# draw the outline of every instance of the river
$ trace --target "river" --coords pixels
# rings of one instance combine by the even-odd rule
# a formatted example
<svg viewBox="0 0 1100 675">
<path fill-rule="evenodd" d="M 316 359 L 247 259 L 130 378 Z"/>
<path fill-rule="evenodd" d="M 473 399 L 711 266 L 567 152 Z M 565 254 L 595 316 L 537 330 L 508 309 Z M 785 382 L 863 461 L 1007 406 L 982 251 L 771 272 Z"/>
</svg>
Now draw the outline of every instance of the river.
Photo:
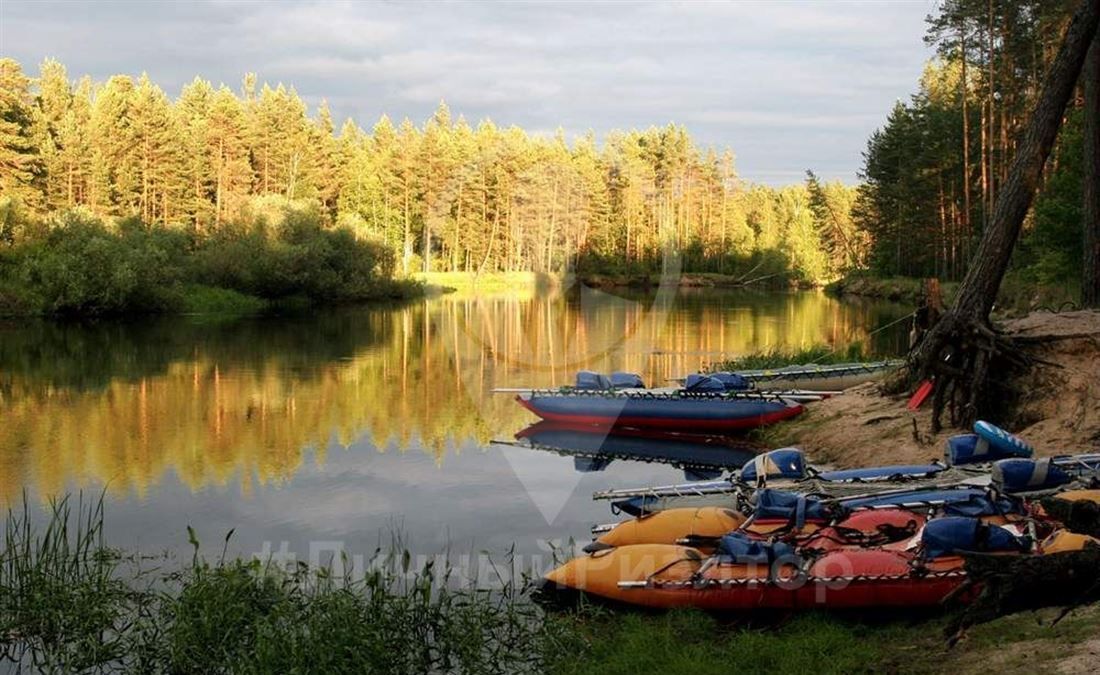
<svg viewBox="0 0 1100 675">
<path fill-rule="evenodd" d="M 485 296 L 452 294 L 400 306 L 332 310 L 306 316 L 235 320 L 181 317 L 76 324 L 41 321 L 0 322 L 0 496 L 10 505 L 23 497 L 43 506 L 55 495 L 105 496 L 109 544 L 141 552 L 187 551 L 187 526 L 193 526 L 206 551 L 217 554 L 231 529 L 230 550 L 245 555 L 275 551 L 306 560 L 338 547 L 352 555 L 368 554 L 395 532 L 415 554 L 484 550 L 535 554 L 568 537 L 583 539 L 590 524 L 610 519 L 605 503 L 592 503 L 591 492 L 608 487 L 683 481 L 685 474 L 672 466 L 615 460 L 600 471 L 579 472 L 572 457 L 498 444 L 536 420 L 506 395 L 492 394 L 493 387 L 569 384 L 576 369 L 634 371 L 655 384 L 729 356 L 769 349 L 862 343 L 881 356 L 902 350 L 906 325 L 878 330 L 907 313 L 909 308 L 885 302 L 843 302 L 816 292 L 775 293 L 703 290 L 621 296 L 582 288 L 582 292 L 534 291 Z"/>
</svg>

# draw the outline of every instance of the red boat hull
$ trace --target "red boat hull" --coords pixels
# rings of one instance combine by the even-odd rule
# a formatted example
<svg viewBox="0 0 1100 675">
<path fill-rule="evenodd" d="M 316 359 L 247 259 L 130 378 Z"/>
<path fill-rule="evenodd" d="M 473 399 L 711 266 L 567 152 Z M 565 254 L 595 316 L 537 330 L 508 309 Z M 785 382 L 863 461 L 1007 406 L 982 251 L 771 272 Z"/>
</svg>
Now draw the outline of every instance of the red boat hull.
<svg viewBox="0 0 1100 675">
<path fill-rule="evenodd" d="M 804 409 L 799 405 L 788 405 L 772 411 L 754 415 L 733 417 L 693 417 L 613 415 L 588 414 L 580 413 L 560 413 L 539 408 L 529 400 L 517 395 L 516 400 L 527 409 L 544 420 L 562 424 L 613 427 L 628 427 L 669 431 L 704 432 L 727 432 L 748 430 L 782 421 L 798 415 Z"/>
</svg>

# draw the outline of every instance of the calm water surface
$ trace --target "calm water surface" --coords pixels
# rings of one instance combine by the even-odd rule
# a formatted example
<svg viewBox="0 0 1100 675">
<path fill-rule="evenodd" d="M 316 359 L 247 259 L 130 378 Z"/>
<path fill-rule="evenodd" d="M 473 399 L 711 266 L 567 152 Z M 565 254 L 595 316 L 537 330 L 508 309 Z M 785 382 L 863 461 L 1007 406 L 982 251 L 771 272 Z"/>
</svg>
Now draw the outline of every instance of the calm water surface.
<svg viewBox="0 0 1100 675">
<path fill-rule="evenodd" d="M 507 396 L 491 393 L 492 388 L 564 384 L 579 369 L 635 371 L 654 384 L 720 359 L 764 349 L 861 342 L 883 356 L 899 352 L 906 326 L 874 332 L 909 311 L 890 303 L 843 303 L 818 293 L 685 292 L 672 296 L 619 296 L 586 290 L 578 293 L 443 296 L 404 306 L 334 311 L 308 317 L 226 321 L 180 318 L 74 325 L 41 321 L 0 324 L 0 498 L 12 504 L 26 491 L 31 501 L 43 505 L 52 494 L 106 492 L 108 541 L 115 545 L 149 552 L 185 550 L 189 524 L 214 551 L 232 527 L 231 550 L 246 554 L 282 548 L 300 557 L 338 541 L 350 552 L 371 553 L 384 533 L 399 529 L 412 551 L 431 555 L 444 549 L 537 552 L 545 541 L 584 536 L 590 524 L 610 519 L 605 503 L 592 503 L 591 492 L 609 487 L 683 481 L 684 473 L 671 466 L 616 460 L 599 472 L 578 473 L 572 457 L 497 444 L 536 420 Z"/>
</svg>

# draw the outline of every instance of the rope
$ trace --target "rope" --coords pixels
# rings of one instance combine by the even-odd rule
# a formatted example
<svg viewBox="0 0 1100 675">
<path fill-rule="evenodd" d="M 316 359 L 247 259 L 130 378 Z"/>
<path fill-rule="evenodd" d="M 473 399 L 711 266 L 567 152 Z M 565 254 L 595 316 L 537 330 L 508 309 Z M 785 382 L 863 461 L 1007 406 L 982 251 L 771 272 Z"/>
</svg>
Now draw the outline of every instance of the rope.
<svg viewBox="0 0 1100 675">
<path fill-rule="evenodd" d="M 532 397 L 552 397 L 602 398 L 612 400 L 743 400 L 770 402 L 783 402 L 783 395 L 758 392 L 694 392 L 679 390 L 671 392 L 621 392 L 605 390 L 590 390 L 564 389 L 537 389 L 529 391 Z"/>
<path fill-rule="evenodd" d="M 966 577 L 967 573 L 963 570 L 933 572 L 913 570 L 913 572 L 902 574 L 856 575 L 829 577 L 818 577 L 799 574 L 778 581 L 792 581 L 801 577 L 806 583 L 861 582 L 937 579 L 957 577 Z M 696 579 L 669 581 L 647 578 L 644 582 L 646 587 L 673 589 L 691 587 L 702 590 L 708 587 L 719 587 L 765 585 L 774 585 L 777 581 L 768 578 L 722 579 L 710 579 L 700 580 Z"/>
</svg>

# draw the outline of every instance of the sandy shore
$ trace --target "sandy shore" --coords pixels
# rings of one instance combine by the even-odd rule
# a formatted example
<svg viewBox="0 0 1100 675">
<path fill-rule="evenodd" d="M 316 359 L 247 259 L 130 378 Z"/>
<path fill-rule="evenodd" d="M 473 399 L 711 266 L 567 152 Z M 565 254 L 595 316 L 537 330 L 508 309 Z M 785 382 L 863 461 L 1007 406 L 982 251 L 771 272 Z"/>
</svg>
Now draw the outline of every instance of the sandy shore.
<svg viewBox="0 0 1100 675">
<path fill-rule="evenodd" d="M 1026 343 L 1031 354 L 1055 365 L 1038 364 L 1020 385 L 1026 385 L 1027 391 L 1016 410 L 999 422 L 1034 445 L 1039 456 L 1096 451 L 1100 446 L 1100 311 L 1081 311 L 1061 313 L 1037 312 L 999 325 L 1006 333 Z M 777 440 L 803 448 L 817 464 L 851 467 L 896 463 L 916 463 L 942 457 L 946 438 L 963 431 L 949 428 L 936 435 L 931 434 L 931 400 L 916 412 L 906 410 L 907 395 L 888 397 L 877 383 L 858 386 L 837 397 L 811 405 L 803 416 L 777 430 Z"/>
</svg>

